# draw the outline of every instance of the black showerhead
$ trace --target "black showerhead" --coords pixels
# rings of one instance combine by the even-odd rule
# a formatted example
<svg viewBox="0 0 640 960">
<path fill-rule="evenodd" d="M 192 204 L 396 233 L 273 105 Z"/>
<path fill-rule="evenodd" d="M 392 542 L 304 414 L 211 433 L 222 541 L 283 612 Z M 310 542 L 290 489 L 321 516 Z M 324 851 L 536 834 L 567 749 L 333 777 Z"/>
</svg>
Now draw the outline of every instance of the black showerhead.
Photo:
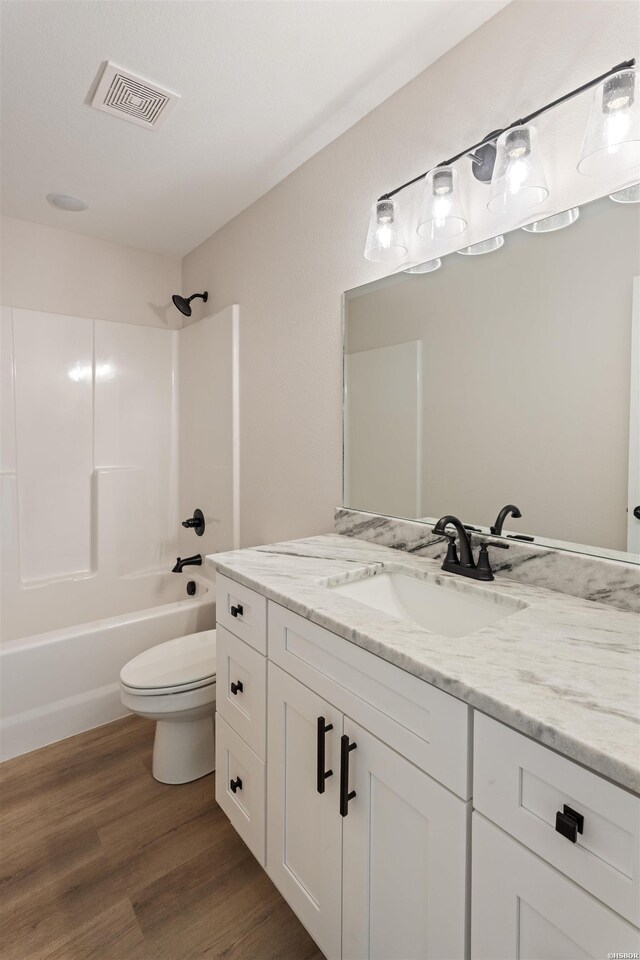
<svg viewBox="0 0 640 960">
<path fill-rule="evenodd" d="M 208 292 L 206 291 L 201 294 L 195 294 L 187 298 L 180 295 L 173 295 L 172 298 L 173 303 L 182 314 L 188 317 L 192 314 L 190 303 L 193 299 L 200 298 L 205 304 L 208 299 Z"/>
</svg>

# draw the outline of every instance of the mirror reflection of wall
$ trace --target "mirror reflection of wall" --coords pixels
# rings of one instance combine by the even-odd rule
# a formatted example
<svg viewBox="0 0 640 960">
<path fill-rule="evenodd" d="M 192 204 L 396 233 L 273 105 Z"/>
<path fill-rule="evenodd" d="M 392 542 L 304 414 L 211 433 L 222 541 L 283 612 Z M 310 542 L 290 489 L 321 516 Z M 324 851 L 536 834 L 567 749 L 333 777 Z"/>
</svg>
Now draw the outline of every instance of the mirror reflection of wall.
<svg viewBox="0 0 640 960">
<path fill-rule="evenodd" d="M 373 512 L 430 519 L 452 512 L 468 523 L 489 527 L 503 503 L 516 503 L 522 511 L 522 520 L 508 519 L 508 531 L 587 545 L 597 550 L 626 551 L 635 520 L 627 514 L 628 496 L 640 498 L 640 489 L 629 491 L 629 455 L 632 317 L 634 309 L 634 279 L 640 272 L 640 226 L 636 204 L 620 205 L 605 198 L 582 208 L 578 222 L 558 232 L 534 235 L 518 230 L 506 236 L 503 248 L 485 256 L 448 256 L 439 271 L 423 275 L 397 274 L 346 294 L 345 352 L 346 395 L 350 389 L 350 372 L 377 355 L 378 380 L 370 370 L 369 399 L 360 396 L 361 408 L 372 412 L 354 424 L 347 401 L 345 425 L 345 505 Z M 404 458 L 398 449 L 414 431 L 407 367 L 381 364 L 382 351 L 401 344 L 417 345 L 422 354 L 421 425 L 421 438 Z M 385 483 L 380 485 L 374 461 L 383 462 L 388 449 Z M 410 476 L 419 484 L 414 510 L 406 485 Z"/>
</svg>

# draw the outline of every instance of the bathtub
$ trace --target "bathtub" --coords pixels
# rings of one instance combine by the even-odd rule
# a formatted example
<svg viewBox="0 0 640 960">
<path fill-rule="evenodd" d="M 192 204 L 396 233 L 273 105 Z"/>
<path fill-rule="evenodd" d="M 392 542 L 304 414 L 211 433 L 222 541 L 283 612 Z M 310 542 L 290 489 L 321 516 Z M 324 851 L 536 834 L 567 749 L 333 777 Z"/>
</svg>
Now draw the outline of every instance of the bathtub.
<svg viewBox="0 0 640 960">
<path fill-rule="evenodd" d="M 159 573 L 120 579 L 110 597 L 111 610 L 121 610 L 120 614 L 30 635 L 5 640 L 0 647 L 0 759 L 7 759 L 121 717 L 129 712 L 120 704 L 118 680 L 121 667 L 134 656 L 159 643 L 190 633 L 213 628 L 215 624 L 215 586 L 201 571 L 189 566 L 183 574 Z M 187 580 L 196 581 L 196 593 L 192 598 L 186 594 Z M 141 609 L 130 610 L 136 600 Z M 84 610 L 80 603 L 74 612 Z"/>
</svg>

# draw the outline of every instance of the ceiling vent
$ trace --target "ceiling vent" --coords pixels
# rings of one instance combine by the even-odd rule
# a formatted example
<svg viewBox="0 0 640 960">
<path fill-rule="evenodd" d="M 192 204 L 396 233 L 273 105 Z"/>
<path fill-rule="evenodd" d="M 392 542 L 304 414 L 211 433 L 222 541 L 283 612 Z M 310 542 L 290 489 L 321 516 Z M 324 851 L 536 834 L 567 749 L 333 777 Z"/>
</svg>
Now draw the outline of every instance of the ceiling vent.
<svg viewBox="0 0 640 960">
<path fill-rule="evenodd" d="M 92 107 L 119 117 L 141 126 L 155 129 L 162 124 L 180 98 L 178 94 L 140 77 L 108 61 L 104 69 L 91 103 Z"/>
</svg>

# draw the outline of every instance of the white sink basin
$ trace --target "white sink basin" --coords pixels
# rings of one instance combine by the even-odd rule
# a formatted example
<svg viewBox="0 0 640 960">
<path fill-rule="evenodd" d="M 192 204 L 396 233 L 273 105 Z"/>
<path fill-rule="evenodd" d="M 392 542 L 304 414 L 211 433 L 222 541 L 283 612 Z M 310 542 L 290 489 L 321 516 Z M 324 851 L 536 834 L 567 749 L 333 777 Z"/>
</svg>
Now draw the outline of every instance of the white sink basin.
<svg viewBox="0 0 640 960">
<path fill-rule="evenodd" d="M 461 637 L 500 620 L 526 607 L 523 602 L 473 586 L 469 592 L 463 592 L 450 586 L 396 572 L 385 572 L 376 575 L 330 587 L 335 592 L 351 598 L 377 610 L 416 624 L 432 632 L 451 637 Z"/>
</svg>

